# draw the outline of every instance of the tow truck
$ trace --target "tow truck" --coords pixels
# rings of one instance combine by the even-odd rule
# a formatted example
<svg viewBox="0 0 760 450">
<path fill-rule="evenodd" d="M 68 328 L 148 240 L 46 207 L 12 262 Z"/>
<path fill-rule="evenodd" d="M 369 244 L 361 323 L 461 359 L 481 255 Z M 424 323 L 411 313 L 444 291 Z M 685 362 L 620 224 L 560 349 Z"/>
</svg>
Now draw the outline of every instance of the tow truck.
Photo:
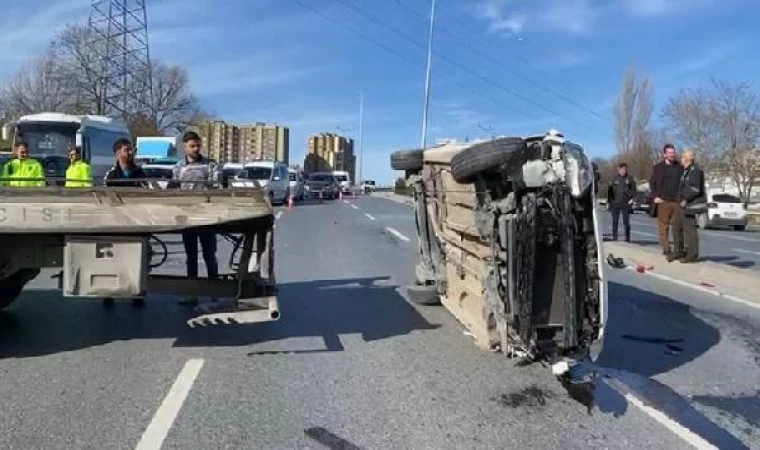
<svg viewBox="0 0 760 450">
<path fill-rule="evenodd" d="M 218 302 L 202 304 L 197 308 L 198 315 L 186 321 L 189 326 L 277 321 L 280 317 L 274 268 L 273 232 L 274 218 L 272 208 L 260 188 L 223 189 L 212 185 L 197 190 L 147 189 L 136 187 L 89 187 L 67 188 L 57 185 L 48 177 L 46 187 L 0 187 L 0 309 L 7 307 L 19 298 L 25 286 L 45 269 L 57 269 L 58 286 L 64 297 L 91 298 L 133 298 L 154 295 L 170 295 L 219 298 Z M 215 279 L 167 275 L 154 273 L 169 257 L 162 237 L 187 231 L 212 231 L 228 239 L 234 247 L 230 260 L 230 271 Z M 27 123 L 38 135 L 38 143 L 50 137 L 83 145 L 83 155 L 102 154 L 104 149 L 94 149 L 87 135 L 86 122 L 113 120 L 105 117 L 78 117 L 46 114 L 35 116 L 3 128 L 3 135 L 13 132 L 14 142 Z M 30 156 L 34 158 L 36 148 L 30 148 Z"/>
</svg>

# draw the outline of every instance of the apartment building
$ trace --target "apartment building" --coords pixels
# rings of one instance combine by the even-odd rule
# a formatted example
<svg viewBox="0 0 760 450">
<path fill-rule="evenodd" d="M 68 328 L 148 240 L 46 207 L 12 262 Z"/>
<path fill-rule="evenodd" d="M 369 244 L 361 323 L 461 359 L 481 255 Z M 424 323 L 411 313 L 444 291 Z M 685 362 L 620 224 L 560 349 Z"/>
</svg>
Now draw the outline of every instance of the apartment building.
<svg viewBox="0 0 760 450">
<path fill-rule="evenodd" d="M 344 137 L 333 133 L 322 133 L 313 135 L 308 138 L 308 149 L 304 163 L 304 170 L 307 172 L 316 172 L 338 170 L 344 170 L 349 172 L 352 181 L 356 181 L 355 174 L 356 159 L 354 153 L 354 143 L 353 139 Z"/>
<path fill-rule="evenodd" d="M 220 162 L 244 163 L 249 161 L 260 160 L 280 161 L 289 164 L 289 129 L 283 126 L 266 124 L 259 122 L 247 125 L 232 125 L 222 121 L 206 121 L 191 128 L 202 137 L 209 157 Z"/>
</svg>

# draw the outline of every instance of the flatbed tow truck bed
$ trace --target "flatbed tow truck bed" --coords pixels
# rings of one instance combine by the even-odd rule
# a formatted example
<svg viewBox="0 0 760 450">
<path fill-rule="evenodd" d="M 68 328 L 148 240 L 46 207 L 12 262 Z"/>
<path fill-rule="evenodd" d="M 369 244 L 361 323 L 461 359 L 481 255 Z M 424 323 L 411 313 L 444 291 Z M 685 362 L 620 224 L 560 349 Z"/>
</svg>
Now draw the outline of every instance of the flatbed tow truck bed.
<svg viewBox="0 0 760 450">
<path fill-rule="evenodd" d="M 279 319 L 274 271 L 273 230 L 274 219 L 271 207 L 260 189 L 159 190 L 125 187 L 65 188 L 60 187 L 0 188 L 0 308 L 10 305 L 18 296 L 26 283 L 35 277 L 42 268 L 61 268 L 60 286 L 67 297 L 127 298 L 140 297 L 150 294 L 179 295 L 233 299 L 199 307 L 201 315 L 188 321 L 190 326 L 223 323 L 252 323 Z M 208 231 L 228 235 L 235 243 L 234 253 L 241 252 L 232 272 L 216 279 L 151 274 L 154 252 L 148 242 L 157 235 L 179 233 L 188 231 Z"/>
</svg>

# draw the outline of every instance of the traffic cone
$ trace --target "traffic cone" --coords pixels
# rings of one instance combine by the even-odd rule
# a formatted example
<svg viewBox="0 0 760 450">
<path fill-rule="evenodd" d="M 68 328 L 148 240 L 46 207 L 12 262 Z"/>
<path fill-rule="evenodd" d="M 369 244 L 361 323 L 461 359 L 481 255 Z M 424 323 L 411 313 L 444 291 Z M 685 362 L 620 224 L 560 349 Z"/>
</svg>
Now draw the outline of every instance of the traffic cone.
<svg viewBox="0 0 760 450">
<path fill-rule="evenodd" d="M 292 195 L 290 195 L 288 201 L 288 205 L 287 207 L 289 210 L 293 208 L 294 204 L 294 199 Z"/>
</svg>

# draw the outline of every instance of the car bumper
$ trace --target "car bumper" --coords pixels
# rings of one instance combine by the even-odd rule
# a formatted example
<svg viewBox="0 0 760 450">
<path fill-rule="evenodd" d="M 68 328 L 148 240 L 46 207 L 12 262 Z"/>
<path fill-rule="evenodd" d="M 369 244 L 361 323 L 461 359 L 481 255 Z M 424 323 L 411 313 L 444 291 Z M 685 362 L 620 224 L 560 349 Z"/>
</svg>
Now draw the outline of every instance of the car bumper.
<svg viewBox="0 0 760 450">
<path fill-rule="evenodd" d="M 747 216 L 734 218 L 717 215 L 710 216 L 709 221 L 711 225 L 728 226 L 746 226 L 748 222 Z"/>
</svg>

